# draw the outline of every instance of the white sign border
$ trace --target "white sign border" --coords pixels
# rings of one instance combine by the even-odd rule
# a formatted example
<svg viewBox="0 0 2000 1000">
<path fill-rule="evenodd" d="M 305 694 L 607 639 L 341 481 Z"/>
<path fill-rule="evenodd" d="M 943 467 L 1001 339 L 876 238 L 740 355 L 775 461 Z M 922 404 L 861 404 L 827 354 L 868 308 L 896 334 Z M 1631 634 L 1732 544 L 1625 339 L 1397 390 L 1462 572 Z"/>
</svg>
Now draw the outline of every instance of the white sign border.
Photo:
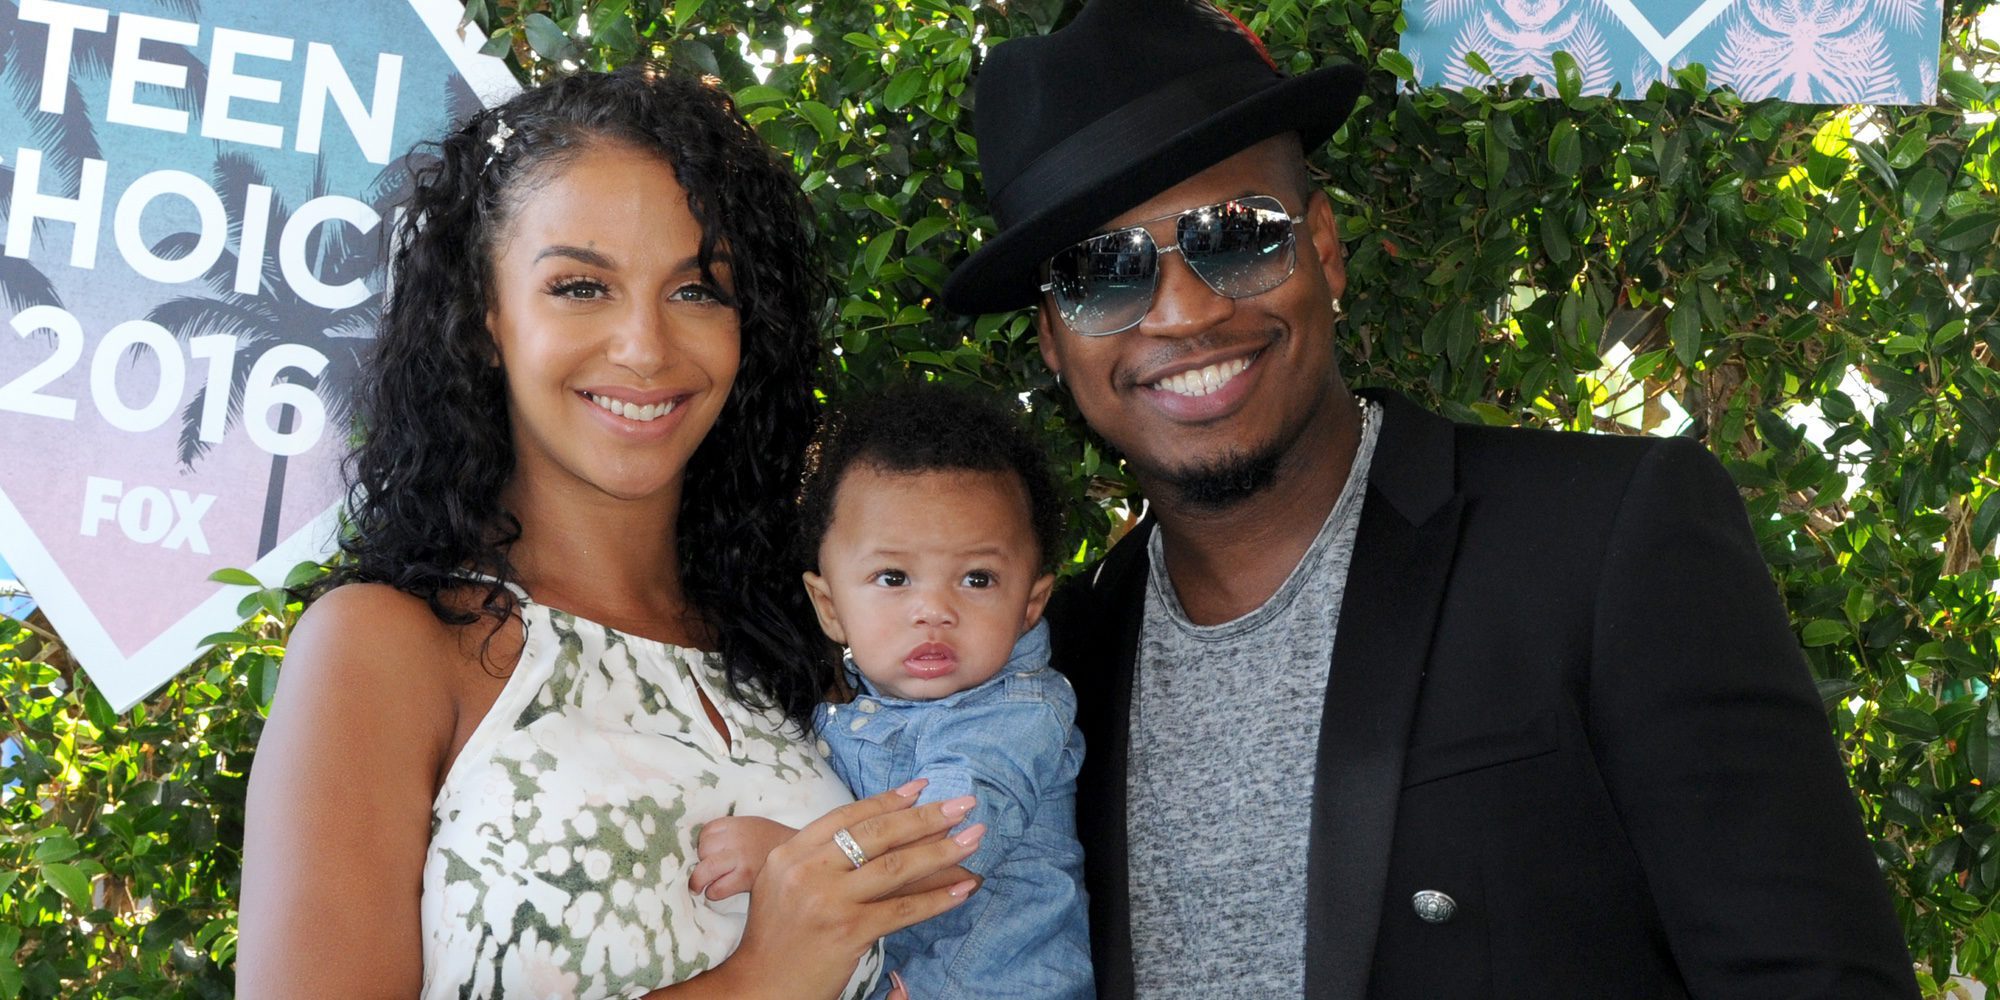
<svg viewBox="0 0 2000 1000">
<path fill-rule="evenodd" d="M 235 610 L 249 588 L 224 586 L 130 656 L 124 654 L 4 490 L 0 490 L 0 537 L 6 538 L 6 557 L 17 578 L 25 577 L 41 584 L 29 593 L 43 610 L 74 659 L 116 712 L 122 714 L 185 670 L 202 653 L 196 644 L 203 638 L 241 622 Z M 521 91 L 502 59 L 479 54 L 487 39 L 476 25 L 464 22 L 464 9 L 457 0 L 407 0 L 473 93 L 488 107 Z M 260 580 L 275 585 L 298 563 L 322 558 L 332 551 L 340 525 L 342 501 L 338 501 L 282 541 L 247 570 Z M 138 663 L 180 661 L 177 668 L 148 678 L 140 673 Z"/>
</svg>

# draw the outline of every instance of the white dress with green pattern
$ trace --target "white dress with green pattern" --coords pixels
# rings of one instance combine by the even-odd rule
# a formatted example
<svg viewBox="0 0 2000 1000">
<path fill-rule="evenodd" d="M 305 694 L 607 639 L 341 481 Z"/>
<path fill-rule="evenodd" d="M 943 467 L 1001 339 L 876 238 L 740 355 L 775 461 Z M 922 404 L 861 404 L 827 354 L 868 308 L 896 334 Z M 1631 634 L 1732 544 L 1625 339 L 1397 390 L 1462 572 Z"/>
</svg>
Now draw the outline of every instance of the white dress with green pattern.
<svg viewBox="0 0 2000 1000">
<path fill-rule="evenodd" d="M 629 998 L 678 982 L 716 965 L 733 951 L 745 926 L 747 894 L 714 903 L 688 890 L 700 824 L 727 814 L 759 815 L 799 827 L 852 798 L 816 750 L 780 713 L 756 711 L 724 696 L 721 666 L 711 654 L 624 634 L 561 611 L 523 601 L 526 645 L 500 696 L 455 760 L 436 798 L 422 893 L 425 998 Z M 857 1000 L 871 990 L 881 970 L 880 946 L 865 955 L 843 995 Z M 726 743 L 703 712 L 698 689 L 720 710 L 729 730 Z"/>
</svg>

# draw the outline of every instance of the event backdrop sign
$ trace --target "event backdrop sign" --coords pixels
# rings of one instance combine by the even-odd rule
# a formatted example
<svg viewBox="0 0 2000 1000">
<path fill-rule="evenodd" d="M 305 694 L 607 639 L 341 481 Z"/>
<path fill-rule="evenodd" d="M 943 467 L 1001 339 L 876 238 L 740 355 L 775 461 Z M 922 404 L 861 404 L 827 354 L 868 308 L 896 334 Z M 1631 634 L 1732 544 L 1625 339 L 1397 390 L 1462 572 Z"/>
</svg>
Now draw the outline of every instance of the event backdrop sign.
<svg viewBox="0 0 2000 1000">
<path fill-rule="evenodd" d="M 390 213 L 409 176 L 402 155 L 464 113 L 517 87 L 499 60 L 477 55 L 484 38 L 461 29 L 462 7 L 451 0 L 297 3 L 260 0 L 0 0 L 0 433 L 9 460 L 0 466 L 0 550 L 108 701 L 122 711 L 186 666 L 203 636 L 232 627 L 243 589 L 208 581 L 220 567 L 246 568 L 268 583 L 330 550 L 341 492 L 338 464 L 346 443 L 354 382 L 382 305 Z"/>
<path fill-rule="evenodd" d="M 0 616 L 23 620 L 33 611 L 35 606 L 32 596 L 15 577 L 13 571 L 4 559 L 0 559 Z"/>
<path fill-rule="evenodd" d="M 1554 54 L 1565 51 L 1577 61 L 1585 93 L 1642 97 L 1652 83 L 1693 62 L 1705 66 L 1711 85 L 1731 87 L 1747 100 L 1775 98 L 1797 103 L 1925 104 L 1934 100 L 1937 87 L 1943 0 L 1623 0 L 1406 0 L 1401 52 L 1412 61 L 1419 83 L 1480 86 L 1525 75 L 1537 77 L 1554 94 Z M 1466 53 L 1476 53 L 1492 71 L 1490 76 L 1467 61 Z"/>
</svg>

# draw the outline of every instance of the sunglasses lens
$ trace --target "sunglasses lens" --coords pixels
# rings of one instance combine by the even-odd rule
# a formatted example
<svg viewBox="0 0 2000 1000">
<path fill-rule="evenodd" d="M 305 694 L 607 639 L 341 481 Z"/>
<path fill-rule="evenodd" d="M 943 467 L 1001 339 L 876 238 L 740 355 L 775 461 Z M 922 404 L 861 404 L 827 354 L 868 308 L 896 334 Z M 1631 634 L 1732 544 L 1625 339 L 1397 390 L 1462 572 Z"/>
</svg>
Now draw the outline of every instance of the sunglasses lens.
<svg viewBox="0 0 2000 1000">
<path fill-rule="evenodd" d="M 1150 307 L 1157 269 L 1155 244 L 1145 229 L 1135 228 L 1097 236 L 1062 250 L 1049 261 L 1049 292 L 1067 325 L 1080 335 L 1095 336 L 1118 332 L 1137 324 Z"/>
<path fill-rule="evenodd" d="M 1215 293 L 1234 299 L 1261 294 L 1286 281 L 1296 265 L 1293 221 L 1281 202 L 1272 196 L 1256 195 L 1184 212 L 1176 218 L 1176 243 L 1188 265 Z M 1059 252 L 1050 259 L 1046 287 L 1066 324 L 1079 335 L 1100 336 L 1120 332 L 1141 322 L 1151 307 L 1157 279 L 1159 253 L 1148 230 L 1137 226 L 1089 238 Z"/>
<path fill-rule="evenodd" d="M 1177 224 L 1178 242 L 1190 267 L 1218 294 L 1231 298 L 1242 298 L 1266 292 L 1287 280 L 1295 267 L 1293 223 L 1281 203 L 1267 196 L 1254 196 L 1190 212 L 1180 217 Z"/>
</svg>

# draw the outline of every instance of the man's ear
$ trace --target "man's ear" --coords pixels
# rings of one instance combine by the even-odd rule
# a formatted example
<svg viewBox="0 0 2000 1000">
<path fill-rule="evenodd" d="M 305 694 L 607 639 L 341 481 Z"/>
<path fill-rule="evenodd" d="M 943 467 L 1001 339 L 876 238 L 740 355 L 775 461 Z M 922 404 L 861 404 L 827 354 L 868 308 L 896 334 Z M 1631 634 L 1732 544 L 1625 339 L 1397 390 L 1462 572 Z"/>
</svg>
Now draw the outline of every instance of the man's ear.
<svg viewBox="0 0 2000 1000">
<path fill-rule="evenodd" d="M 1049 320 L 1049 310 L 1043 307 L 1037 307 L 1035 313 L 1038 347 L 1045 364 L 1054 376 L 1060 377 L 1062 368 L 1061 363 L 1054 345 L 1057 334 Z"/>
<path fill-rule="evenodd" d="M 818 573 L 807 571 L 802 574 L 803 581 L 823 631 L 834 643 L 845 646 L 847 642 L 827 582 Z"/>
<path fill-rule="evenodd" d="M 1038 623 L 1050 598 L 1056 578 L 1053 574 L 1044 574 L 1036 580 L 1032 586 L 1026 608 L 1021 631 L 1024 634 Z"/>
<path fill-rule="evenodd" d="M 1333 297 L 1338 298 L 1345 293 L 1346 279 L 1344 247 L 1340 240 L 1337 221 L 1329 198 L 1323 191 L 1315 189 L 1309 199 L 1306 211 L 1306 228 L 1324 279 Z"/>
</svg>

